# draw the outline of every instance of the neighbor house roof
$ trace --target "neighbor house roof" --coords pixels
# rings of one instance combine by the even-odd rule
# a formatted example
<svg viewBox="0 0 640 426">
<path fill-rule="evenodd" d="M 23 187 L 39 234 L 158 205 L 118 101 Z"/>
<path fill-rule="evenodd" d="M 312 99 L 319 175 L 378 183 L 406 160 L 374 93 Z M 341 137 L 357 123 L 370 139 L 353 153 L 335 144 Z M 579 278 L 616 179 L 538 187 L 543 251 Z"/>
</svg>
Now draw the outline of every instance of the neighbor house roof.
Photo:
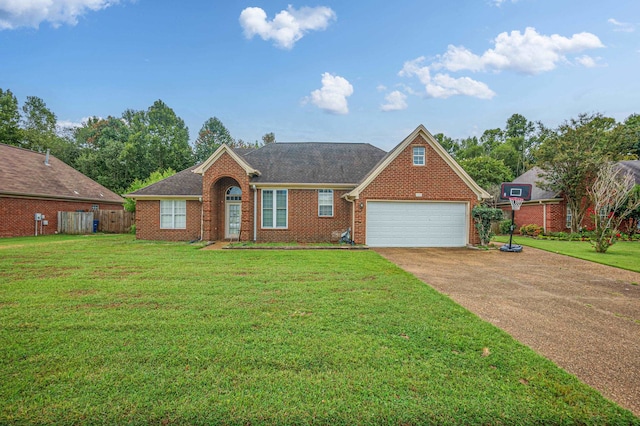
<svg viewBox="0 0 640 426">
<path fill-rule="evenodd" d="M 561 198 L 558 192 L 543 189 L 537 184 L 545 181 L 541 175 L 544 171 L 538 167 L 533 167 L 533 168 L 524 173 L 513 180 L 514 183 L 531 184 L 532 186 L 531 200 L 548 200 Z"/>
<path fill-rule="evenodd" d="M 25 149 L 4 144 L 0 144 L 0 194 L 5 195 L 63 199 L 83 201 L 117 203 L 119 204 L 124 202 L 123 198 L 53 156 Z"/>
<path fill-rule="evenodd" d="M 640 185 L 640 160 L 628 160 L 626 161 L 622 161 L 618 163 L 618 164 L 622 170 L 633 175 L 636 185 Z"/>
</svg>

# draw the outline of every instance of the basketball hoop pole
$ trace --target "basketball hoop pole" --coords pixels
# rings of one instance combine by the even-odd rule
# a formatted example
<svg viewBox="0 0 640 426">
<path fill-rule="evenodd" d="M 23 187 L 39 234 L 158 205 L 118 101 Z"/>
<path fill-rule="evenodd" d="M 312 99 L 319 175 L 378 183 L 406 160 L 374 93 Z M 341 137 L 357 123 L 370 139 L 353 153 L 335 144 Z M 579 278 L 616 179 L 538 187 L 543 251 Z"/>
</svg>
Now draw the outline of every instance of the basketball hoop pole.
<svg viewBox="0 0 640 426">
<path fill-rule="evenodd" d="M 504 245 L 500 247 L 500 251 L 513 252 L 522 252 L 522 245 L 513 245 L 513 235 L 515 227 L 515 211 L 520 209 L 524 199 L 517 197 L 508 197 L 512 207 L 511 221 L 510 230 L 510 237 L 508 246 Z"/>
</svg>

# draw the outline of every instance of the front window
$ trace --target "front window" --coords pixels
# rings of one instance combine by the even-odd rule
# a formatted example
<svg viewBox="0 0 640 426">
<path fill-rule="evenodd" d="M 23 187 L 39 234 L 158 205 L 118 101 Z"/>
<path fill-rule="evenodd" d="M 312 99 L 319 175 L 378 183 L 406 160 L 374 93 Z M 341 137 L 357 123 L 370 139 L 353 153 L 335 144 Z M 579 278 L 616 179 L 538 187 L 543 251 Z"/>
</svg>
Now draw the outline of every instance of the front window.
<svg viewBox="0 0 640 426">
<path fill-rule="evenodd" d="M 241 198 L 242 192 L 240 188 L 236 186 L 232 186 L 226 191 L 226 195 L 225 197 L 226 201 L 241 201 Z"/>
<path fill-rule="evenodd" d="M 571 211 L 567 206 L 566 215 L 566 228 L 571 228 L 571 224 L 572 216 Z"/>
<path fill-rule="evenodd" d="M 333 190 L 329 189 L 319 189 L 318 192 L 318 215 L 321 217 L 333 217 Z"/>
<path fill-rule="evenodd" d="M 262 228 L 287 228 L 288 222 L 288 190 L 262 190 Z"/>
<path fill-rule="evenodd" d="M 186 200 L 160 200 L 160 229 L 186 229 Z"/>
<path fill-rule="evenodd" d="M 425 164 L 425 147 L 413 147 L 413 165 L 422 166 L 426 165 Z"/>
</svg>

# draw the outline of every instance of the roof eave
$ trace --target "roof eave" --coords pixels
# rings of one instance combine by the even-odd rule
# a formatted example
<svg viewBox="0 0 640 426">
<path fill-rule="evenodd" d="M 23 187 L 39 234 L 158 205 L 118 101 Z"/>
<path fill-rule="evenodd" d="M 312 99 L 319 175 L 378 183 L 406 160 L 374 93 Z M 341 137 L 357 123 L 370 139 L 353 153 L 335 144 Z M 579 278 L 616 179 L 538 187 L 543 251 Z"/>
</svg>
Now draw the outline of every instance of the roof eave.
<svg viewBox="0 0 640 426">
<path fill-rule="evenodd" d="M 260 171 L 254 168 L 242 158 L 237 154 L 227 145 L 223 144 L 204 162 L 199 166 L 193 170 L 193 173 L 204 175 L 205 171 L 210 167 L 225 153 L 226 153 L 244 169 L 248 176 L 259 176 L 261 175 Z"/>
</svg>

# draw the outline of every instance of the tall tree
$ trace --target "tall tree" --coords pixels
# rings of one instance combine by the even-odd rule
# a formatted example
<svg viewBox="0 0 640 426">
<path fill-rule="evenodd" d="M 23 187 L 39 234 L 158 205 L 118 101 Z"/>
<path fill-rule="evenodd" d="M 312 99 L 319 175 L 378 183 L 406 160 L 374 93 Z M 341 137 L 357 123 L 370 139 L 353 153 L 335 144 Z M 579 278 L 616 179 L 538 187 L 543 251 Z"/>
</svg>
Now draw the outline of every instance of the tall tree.
<svg viewBox="0 0 640 426">
<path fill-rule="evenodd" d="M 235 143 L 228 130 L 217 117 L 213 117 L 206 120 L 198 134 L 198 136 L 195 142 L 194 155 L 196 163 L 204 162 L 210 156 L 223 144 L 227 144 L 229 146 L 234 146 Z"/>
<path fill-rule="evenodd" d="M 10 145 L 19 146 L 21 138 L 20 121 L 20 115 L 17 98 L 8 88 L 5 92 L 0 87 L 0 143 L 4 143 Z"/>
<path fill-rule="evenodd" d="M 129 140 L 131 130 L 123 120 L 113 117 L 104 119 L 92 117 L 85 124 L 76 130 L 75 137 L 80 150 L 80 154 L 75 163 L 75 167 L 80 171 L 115 192 L 121 192 L 136 178 L 144 172 L 139 170 L 144 164 L 144 160 L 140 158 L 136 161 L 128 162 L 126 156 L 127 152 L 125 148 Z"/>
<path fill-rule="evenodd" d="M 467 159 L 463 159 L 459 161 L 460 166 L 473 178 L 476 183 L 486 190 L 489 190 L 503 182 L 509 182 L 513 179 L 513 175 L 511 171 L 502 161 L 486 156 L 481 156 Z"/>
<path fill-rule="evenodd" d="M 275 134 L 272 132 L 268 133 L 266 133 L 266 134 L 262 136 L 262 139 L 263 145 L 266 145 L 270 143 L 275 143 L 276 141 Z"/>
<path fill-rule="evenodd" d="M 447 136 L 442 133 L 434 134 L 434 137 L 438 142 L 452 157 L 457 158 L 457 152 L 459 151 L 460 147 L 457 141 Z"/>
<path fill-rule="evenodd" d="M 578 232 L 589 205 L 588 190 L 592 185 L 601 167 L 609 161 L 616 161 L 623 157 L 628 151 L 628 140 L 622 137 L 620 132 L 616 131 L 617 124 L 613 118 L 605 117 L 600 114 L 580 114 L 577 118 L 573 118 L 560 125 L 555 132 L 545 139 L 537 151 L 539 165 L 543 170 L 541 177 L 546 181 L 539 184 L 545 189 L 556 191 L 562 193 L 566 199 L 571 215 L 571 228 L 573 232 Z"/>
<path fill-rule="evenodd" d="M 176 115 L 174 111 L 161 100 L 157 100 L 146 112 L 147 124 L 147 131 L 148 153 L 147 160 L 152 166 L 152 171 L 170 168 L 177 170 L 182 170 L 190 166 L 193 162 L 193 153 L 189 143 L 189 136 L 188 129 L 183 120 Z"/>
<path fill-rule="evenodd" d="M 640 158 L 640 114 L 633 114 L 626 118 L 621 129 L 624 139 L 625 137 L 630 148 L 630 154 Z"/>
<path fill-rule="evenodd" d="M 506 142 L 513 146 L 513 147 L 518 154 L 515 172 L 516 177 L 526 171 L 527 165 L 535 140 L 532 136 L 533 136 L 535 129 L 535 125 L 520 114 L 513 114 L 507 121 L 504 133 L 506 140 Z"/>
<path fill-rule="evenodd" d="M 57 136 L 56 131 L 57 118 L 53 112 L 47 108 L 46 104 L 41 98 L 33 96 L 28 96 L 22 108 L 23 114 L 22 120 L 23 136 L 23 147 L 38 151 L 43 151 L 50 148 L 55 142 Z"/>
</svg>

